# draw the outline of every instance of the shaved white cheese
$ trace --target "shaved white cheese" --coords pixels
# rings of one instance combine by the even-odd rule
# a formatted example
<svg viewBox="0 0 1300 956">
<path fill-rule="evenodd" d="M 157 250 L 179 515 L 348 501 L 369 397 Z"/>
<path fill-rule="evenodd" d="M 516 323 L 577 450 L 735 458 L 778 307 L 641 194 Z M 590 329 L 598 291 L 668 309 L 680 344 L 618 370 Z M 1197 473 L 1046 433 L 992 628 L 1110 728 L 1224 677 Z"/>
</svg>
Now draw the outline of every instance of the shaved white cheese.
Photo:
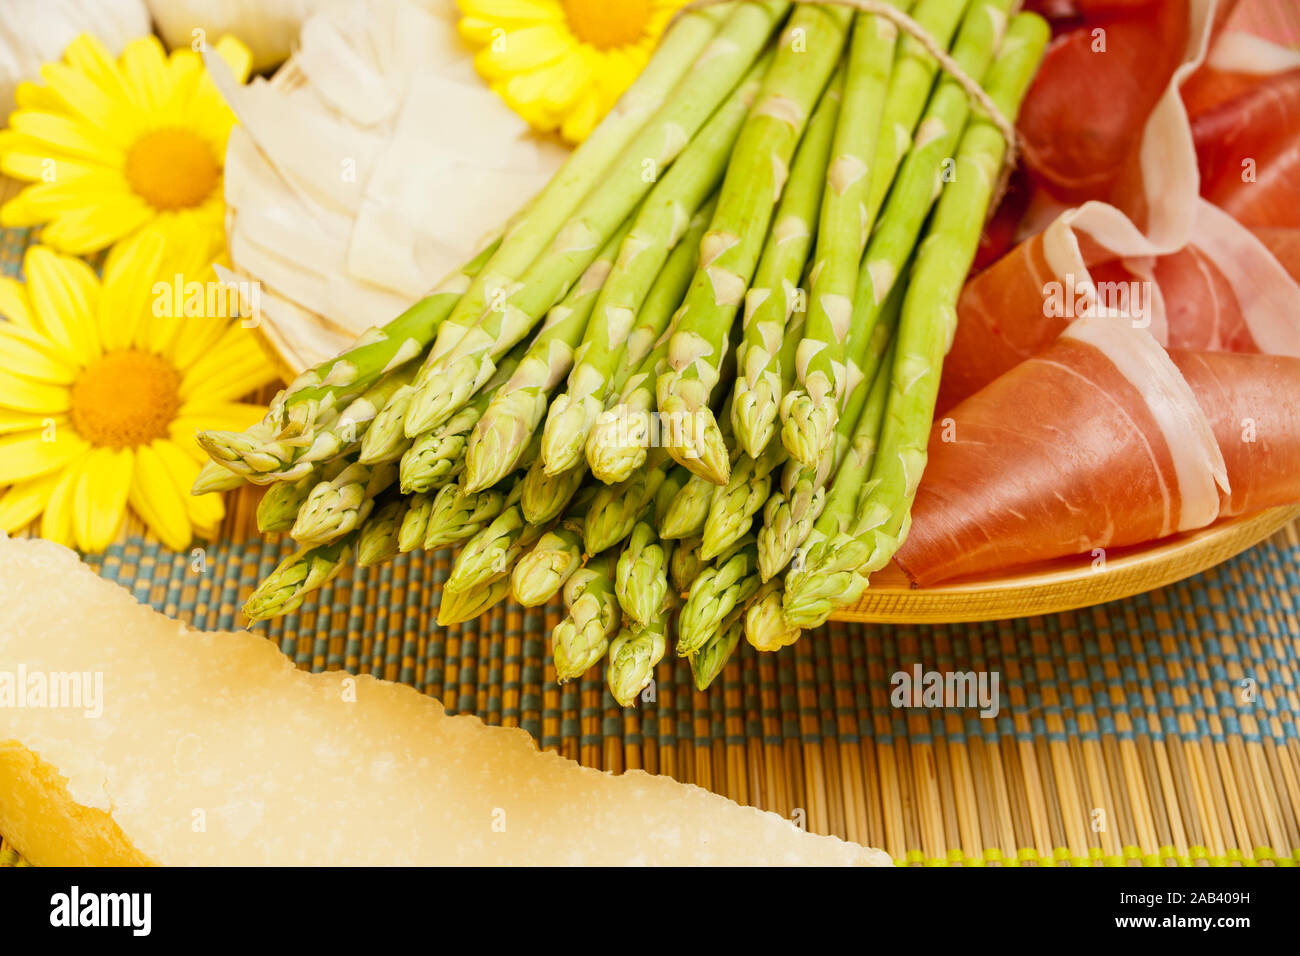
<svg viewBox="0 0 1300 956">
<path fill-rule="evenodd" d="M 220 88 L 244 124 L 231 138 L 226 173 L 232 259 L 240 271 L 273 287 L 282 300 L 351 333 L 334 343 L 335 352 L 364 328 L 390 320 L 477 252 L 483 237 L 501 225 L 547 182 L 568 155 L 561 145 L 535 136 L 474 72 L 471 53 L 456 33 L 457 11 L 451 0 L 343 0 L 322 8 L 303 25 L 300 49 L 273 81 L 238 89 L 220 63 L 213 69 Z M 302 331 L 292 318 L 293 330 L 266 336 L 279 348 Z M 318 335 L 296 353 L 318 350 Z"/>
</svg>

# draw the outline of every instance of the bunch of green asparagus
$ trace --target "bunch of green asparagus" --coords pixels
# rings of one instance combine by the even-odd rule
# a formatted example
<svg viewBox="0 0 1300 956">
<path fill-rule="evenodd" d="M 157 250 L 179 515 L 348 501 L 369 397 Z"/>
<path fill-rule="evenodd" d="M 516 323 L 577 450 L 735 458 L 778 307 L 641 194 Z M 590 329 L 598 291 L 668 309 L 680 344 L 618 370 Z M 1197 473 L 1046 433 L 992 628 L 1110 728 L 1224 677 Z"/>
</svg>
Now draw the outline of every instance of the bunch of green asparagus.
<svg viewBox="0 0 1300 956">
<path fill-rule="evenodd" d="M 561 595 L 568 613 L 551 635 L 556 674 L 564 682 L 605 660 L 609 689 L 623 706 L 636 701 L 672 641 L 702 690 L 714 680 L 743 637 L 759 650 L 777 650 L 860 597 L 871 573 L 887 564 L 907 533 L 910 506 L 923 470 L 942 363 L 953 332 L 957 302 L 1008 147 L 994 122 L 974 107 L 964 83 L 887 18 L 838 6 L 750 0 L 697 9 L 676 19 L 640 78 L 552 181 L 481 253 L 408 311 L 287 386 L 260 423 L 244 433 L 206 432 L 198 437 L 211 458 L 194 491 L 266 485 L 257 518 L 264 532 L 287 532 L 301 547 L 256 589 L 244 609 L 253 620 L 291 611 L 354 557 L 365 568 L 415 549 L 459 548 L 438 609 L 440 625 L 466 621 L 508 597 L 531 607 Z M 1048 31 L 1039 17 L 1011 12 L 1012 0 L 893 0 L 1013 119 L 1044 52 Z"/>
</svg>

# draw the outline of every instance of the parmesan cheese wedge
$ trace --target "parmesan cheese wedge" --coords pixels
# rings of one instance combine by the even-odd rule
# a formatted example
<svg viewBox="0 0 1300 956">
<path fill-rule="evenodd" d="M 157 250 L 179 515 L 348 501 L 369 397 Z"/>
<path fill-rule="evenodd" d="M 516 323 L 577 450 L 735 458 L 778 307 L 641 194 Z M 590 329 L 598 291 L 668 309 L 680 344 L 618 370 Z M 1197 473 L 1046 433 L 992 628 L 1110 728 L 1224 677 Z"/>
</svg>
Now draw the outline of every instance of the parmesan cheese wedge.
<svg viewBox="0 0 1300 956">
<path fill-rule="evenodd" d="M 406 686 L 342 673 L 305 674 L 265 639 L 249 633 L 198 632 L 139 604 L 128 592 L 81 565 L 74 553 L 50 542 L 0 538 L 0 832 L 37 865 L 626 864 L 891 864 L 885 853 L 802 831 L 780 816 L 740 806 L 702 789 L 637 771 L 614 777 L 540 750 L 523 730 L 490 727 L 470 716 L 449 717 L 439 703 Z"/>
</svg>

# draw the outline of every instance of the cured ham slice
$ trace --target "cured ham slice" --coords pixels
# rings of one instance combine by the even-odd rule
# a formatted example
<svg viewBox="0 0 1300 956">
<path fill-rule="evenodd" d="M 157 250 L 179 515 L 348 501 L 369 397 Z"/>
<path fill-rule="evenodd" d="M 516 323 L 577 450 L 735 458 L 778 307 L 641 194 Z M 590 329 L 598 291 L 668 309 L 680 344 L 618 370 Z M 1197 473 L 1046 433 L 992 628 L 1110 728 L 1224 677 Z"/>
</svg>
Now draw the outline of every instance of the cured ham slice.
<svg viewBox="0 0 1300 956">
<path fill-rule="evenodd" d="M 1230 482 L 1230 491 L 1222 494 L 1221 514 L 1236 515 L 1300 501 L 1300 359 L 1284 356 L 1188 352 L 1174 349 L 1170 354 L 1208 418 L 1224 458 Z"/>
<path fill-rule="evenodd" d="M 1037 180 L 1057 197 L 1070 201 L 1107 197 L 1142 136 L 1144 127 L 1183 58 L 1191 26 L 1186 2 L 1159 2 L 1140 4 L 1093 4 L 1077 27 L 1056 36 L 1023 105 L 1018 124 L 1023 137 L 1025 162 Z"/>
<path fill-rule="evenodd" d="M 1142 249 L 1138 241 L 1121 236 L 1102 245 L 1079 227 L 1091 210 L 1110 209 L 1092 203 L 1062 216 L 1040 234 L 1024 242 L 966 284 L 958 304 L 958 322 L 940 390 L 939 410 L 946 410 L 1052 343 L 1073 318 L 1099 308 L 1146 326 L 1161 344 L 1179 348 L 1300 355 L 1300 230 L 1278 229 L 1249 230 L 1207 201 L 1193 200 L 1188 242 L 1175 251 L 1159 256 L 1118 257 L 1113 248 Z"/>
<path fill-rule="evenodd" d="M 896 560 L 913 580 L 923 585 L 1063 556 L 1140 543 L 1213 523 L 1220 513 L 1220 489 L 1229 489 L 1226 467 L 1212 428 L 1178 369 L 1150 334 L 1125 323 L 1093 318 L 1076 321 L 1044 352 L 1022 363 L 955 408 L 932 430 L 928 464 L 913 507 L 911 530 Z"/>
<path fill-rule="evenodd" d="M 1201 178 L 1201 194 L 1248 226 L 1300 226 L 1300 102 L 1300 67 L 1267 77 L 1233 97 L 1192 118 L 1192 127 Z"/>
<path fill-rule="evenodd" d="M 1230 27 L 1217 36 L 1203 66 L 1183 84 L 1181 92 L 1189 117 L 1195 119 L 1204 113 L 1241 95 L 1260 83 L 1261 78 L 1284 73 L 1300 66 L 1300 51 L 1273 42 L 1254 33 L 1236 29 Z"/>
</svg>

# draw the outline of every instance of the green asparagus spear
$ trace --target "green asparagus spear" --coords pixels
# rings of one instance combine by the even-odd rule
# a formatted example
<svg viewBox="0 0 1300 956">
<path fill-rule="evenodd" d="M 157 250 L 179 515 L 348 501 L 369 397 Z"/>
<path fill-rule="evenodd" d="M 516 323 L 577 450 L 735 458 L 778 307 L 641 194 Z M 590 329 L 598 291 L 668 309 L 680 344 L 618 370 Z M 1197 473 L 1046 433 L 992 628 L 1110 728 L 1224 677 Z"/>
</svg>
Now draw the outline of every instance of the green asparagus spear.
<svg viewBox="0 0 1300 956">
<path fill-rule="evenodd" d="M 642 626 L 624 626 L 608 648 L 607 684 L 615 700 L 623 707 L 631 706 L 652 680 L 654 668 L 663 657 L 667 648 L 667 622 L 665 614 Z"/>
<path fill-rule="evenodd" d="M 579 462 L 592 426 L 605 407 L 609 383 L 614 375 L 641 304 L 690 220 L 721 180 L 731 150 L 772 58 L 769 52 L 758 61 L 651 192 L 619 254 L 582 343 L 565 391 L 557 397 L 547 417 L 542 452 L 548 471 L 553 474 L 573 467 Z"/>
<path fill-rule="evenodd" d="M 742 606 L 759 588 L 756 548 L 753 537 L 744 539 L 714 562 L 704 566 L 690 587 L 688 597 L 679 617 L 676 651 L 679 656 L 687 656 L 695 653 L 717 632 L 728 615 Z"/>
<path fill-rule="evenodd" d="M 736 608 L 726 618 L 689 659 L 694 682 L 698 691 L 704 692 L 722 671 L 737 648 L 744 629 L 744 617 L 742 608 Z"/>
<path fill-rule="evenodd" d="M 581 487 L 587 473 L 585 467 L 580 466 L 557 476 L 547 476 L 542 460 L 538 457 L 532 463 L 522 479 L 522 493 L 521 504 L 525 518 L 532 524 L 546 525 L 562 514 Z"/>
<path fill-rule="evenodd" d="M 399 534 L 402 519 L 407 509 L 407 503 L 402 497 L 390 491 L 361 527 L 357 544 L 357 562 L 360 567 L 366 568 L 382 564 L 394 558 L 400 553 Z"/>
<path fill-rule="evenodd" d="M 502 577 L 492 581 L 484 587 L 460 591 L 443 590 L 441 597 L 437 619 L 439 626 L 446 627 L 460 624 L 480 616 L 508 597 L 510 592 L 509 577 Z"/>
<path fill-rule="evenodd" d="M 398 530 L 399 552 L 406 553 L 423 548 L 426 533 L 436 494 L 417 494 L 403 499 L 407 506 L 405 514 L 401 517 Z M 439 493 L 446 491 L 445 487 Z"/>
<path fill-rule="evenodd" d="M 352 531 L 363 523 L 374 508 L 376 497 L 396 481 L 397 469 L 392 463 L 370 466 L 354 463 L 346 467 L 331 479 L 322 481 L 313 488 L 298 513 L 290 533 L 293 538 L 303 544 L 327 542 Z"/>
<path fill-rule="evenodd" d="M 745 296 L 741 340 L 737 347 L 737 372 L 731 418 L 734 433 L 750 456 L 757 458 L 773 436 L 780 400 L 794 378 L 793 363 L 806 315 L 806 296 L 800 282 L 813 242 L 842 95 L 843 76 L 837 73 L 813 114 L 799 147 L 752 284 Z M 794 325 L 796 315 L 800 317 L 797 331 Z"/>
<path fill-rule="evenodd" d="M 526 607 L 540 606 L 550 600 L 582 565 L 582 523 L 580 519 L 566 521 L 544 533 L 514 567 L 511 574 L 512 594 L 517 602 Z"/>
<path fill-rule="evenodd" d="M 780 491 L 770 497 L 764 506 L 764 522 L 758 536 L 760 573 L 764 581 L 771 579 L 787 566 L 811 532 L 825 505 L 827 484 L 847 452 L 859 425 L 874 436 L 884 406 L 873 406 L 871 423 L 861 422 L 862 412 L 884 358 L 885 351 L 897 327 L 905 283 L 897 282 L 891 291 L 875 322 L 868 321 L 874 308 L 865 297 L 856 299 L 854 324 L 849 340 L 850 389 L 832 441 L 816 467 L 810 468 L 793 459 L 786 461 L 782 474 Z M 870 280 L 860 279 L 860 286 Z"/>
<path fill-rule="evenodd" d="M 499 578 L 507 576 L 521 555 L 537 541 L 545 529 L 526 523 L 518 504 L 506 508 L 485 528 L 469 539 L 456 557 L 450 574 L 443 587 L 447 590 L 466 590 L 485 586 Z"/>
<path fill-rule="evenodd" d="M 848 55 L 844 94 L 828 167 L 817 235 L 816 263 L 809 298 L 807 323 L 797 356 L 798 382 L 781 400 L 784 443 L 792 456 L 806 465 L 815 465 L 830 441 L 847 388 L 847 343 L 854 307 L 854 296 L 861 258 L 873 223 L 864 218 L 872 173 L 869 163 L 875 152 L 894 54 L 897 29 L 889 20 L 860 12 L 855 19 Z M 910 0 L 896 0 L 896 6 L 906 11 Z"/>
<path fill-rule="evenodd" d="M 620 555 L 616 566 L 615 589 L 619 603 L 627 617 L 637 626 L 645 628 L 663 617 L 669 599 L 668 562 L 671 547 L 660 540 L 651 522 L 643 520 L 636 524 L 625 547 Z"/>
<path fill-rule="evenodd" d="M 302 549 L 285 559 L 258 587 L 247 600 L 243 610 L 250 621 L 257 621 L 292 612 L 300 606 L 307 595 L 327 583 L 339 573 L 351 557 L 356 539 L 354 531 L 329 543 Z"/>
<path fill-rule="evenodd" d="M 677 327 L 669 346 L 668 367 L 656 382 L 657 406 L 668 429 L 667 448 L 680 463 L 717 484 L 725 484 L 729 473 L 729 455 L 708 404 L 719 378 L 721 361 L 728 351 L 728 336 L 755 269 L 793 155 L 808 118 L 835 70 L 851 16 L 845 8 L 801 5 L 794 12 L 758 100 L 741 132 L 724 181 L 713 221 L 701 244 L 701 263 L 681 309 Z M 803 38 L 801 43 L 792 42 L 792 34 Z"/>
<path fill-rule="evenodd" d="M 702 539 L 698 536 L 680 540 L 673 549 L 669 563 L 670 580 L 675 593 L 687 593 L 705 566 L 700 554 L 702 547 Z"/>
<path fill-rule="evenodd" d="M 196 496 L 209 493 L 231 491 L 242 487 L 248 483 L 243 476 L 229 470 L 223 465 L 211 461 L 204 464 L 196 477 L 191 489 L 191 494 Z"/>
<path fill-rule="evenodd" d="M 472 491 L 490 486 L 513 470 L 526 450 L 546 412 L 549 396 L 572 367 L 575 349 L 580 342 L 592 316 L 597 299 L 609 275 L 618 251 L 630 229 L 630 222 L 617 232 L 559 305 L 551 309 L 544 325 L 532 341 L 513 375 L 497 392 L 471 433 L 466 452 L 465 487 Z M 548 469 L 553 476 L 557 471 Z"/>
<path fill-rule="evenodd" d="M 573 154 L 538 197 L 513 224 L 509 236 L 483 266 L 439 331 L 421 374 L 421 381 L 478 321 L 486 309 L 496 304 L 553 239 L 586 195 L 593 181 L 605 177 L 628 143 L 661 109 L 700 55 L 712 44 L 720 26 L 733 12 L 728 8 L 709 8 L 681 17 L 662 38 L 656 53 L 613 110 Z"/>
<path fill-rule="evenodd" d="M 892 377 L 895 346 L 891 344 L 870 391 L 851 441 L 827 494 L 825 507 L 786 576 L 782 604 L 785 617 L 790 624 L 806 629 L 821 626 L 837 604 L 846 605 L 856 602 L 866 587 L 866 577 L 858 571 L 863 555 L 861 545 L 851 533 L 857 501 L 877 454 L 877 444 Z"/>
<path fill-rule="evenodd" d="M 566 583 L 564 593 L 568 614 L 552 631 L 552 652 L 558 679 L 561 683 L 579 677 L 603 657 L 618 629 L 620 616 L 613 585 L 613 561 L 607 553 L 593 559 Z"/>
<path fill-rule="evenodd" d="M 293 528 L 299 512 L 313 491 L 321 481 L 331 481 L 349 464 L 342 459 L 329 463 L 296 481 L 277 482 L 268 486 L 259 502 L 256 514 L 257 526 L 264 533 L 286 532 Z"/>
<path fill-rule="evenodd" d="M 667 540 L 690 538 L 703 534 L 714 490 L 718 487 L 702 476 L 688 472 L 679 492 L 668 508 L 659 526 L 661 536 Z"/>
<path fill-rule="evenodd" d="M 430 551 L 464 541 L 476 534 L 499 515 L 507 502 L 507 495 L 496 489 L 470 493 L 460 488 L 457 483 L 442 487 L 433 497 L 423 541 L 423 549 Z"/>
<path fill-rule="evenodd" d="M 487 303 L 488 309 L 464 330 L 457 344 L 444 354 L 439 353 L 444 334 L 455 328 L 463 306 L 474 301 L 469 294 L 440 330 L 431 371 L 418 382 L 404 428 L 411 437 L 437 426 L 462 406 L 482 385 L 493 360 L 522 338 L 596 257 L 598 252 L 650 190 L 653 178 L 644 175 L 647 161 L 662 170 L 671 165 L 717 107 L 741 81 L 761 52 L 786 5 L 772 0 L 739 5 L 719 30 L 716 42 L 693 65 L 689 81 L 651 117 L 598 179 L 539 255 L 509 287 L 499 287 L 499 301 Z M 502 250 L 522 231 L 513 230 Z"/>
<path fill-rule="evenodd" d="M 857 504 L 856 533 L 866 552 L 860 569 L 867 574 L 887 564 L 906 534 L 909 512 L 926 460 L 926 449 L 944 357 L 956 325 L 956 301 L 972 260 L 1006 147 L 996 127 L 986 118 L 978 115 L 966 130 L 955 160 L 955 175 L 945 187 L 925 242 L 917 256 L 899 327 L 897 356 L 877 455 L 869 484 Z M 1030 13 L 1012 18 L 997 57 L 984 82 L 986 91 L 1003 115 L 1014 118 L 1041 60 L 1048 33 L 1044 22 Z"/>
<path fill-rule="evenodd" d="M 794 644 L 799 638 L 803 630 L 790 624 L 785 618 L 782 606 L 783 585 L 780 579 L 766 581 L 752 599 L 745 610 L 744 629 L 746 641 L 758 651 L 773 652 Z"/>
<path fill-rule="evenodd" d="M 672 467 L 671 460 L 660 450 L 656 450 L 656 461 L 646 468 L 635 473 L 626 481 L 615 485 L 602 485 L 598 487 L 584 518 L 584 544 L 588 554 L 599 553 L 621 542 L 631 533 L 639 515 L 648 507 L 652 508 L 659 489 Z"/>
</svg>

